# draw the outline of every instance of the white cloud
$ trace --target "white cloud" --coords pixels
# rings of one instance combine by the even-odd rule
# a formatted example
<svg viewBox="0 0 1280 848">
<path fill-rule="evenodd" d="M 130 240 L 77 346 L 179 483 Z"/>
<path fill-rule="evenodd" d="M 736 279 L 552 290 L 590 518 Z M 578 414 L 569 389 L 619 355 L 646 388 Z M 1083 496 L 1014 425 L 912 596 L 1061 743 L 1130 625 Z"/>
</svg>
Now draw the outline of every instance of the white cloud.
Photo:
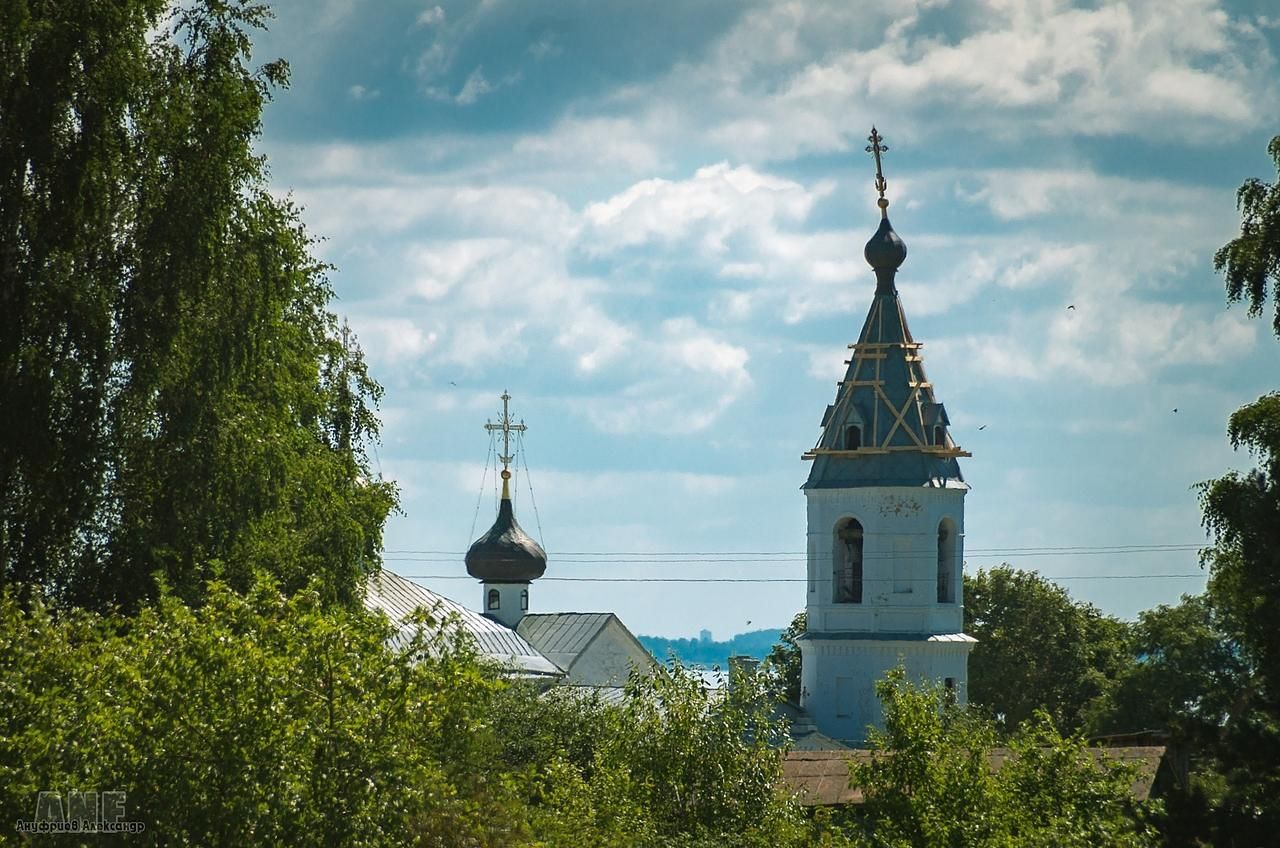
<svg viewBox="0 0 1280 848">
<path fill-rule="evenodd" d="M 1172 137 L 1202 141 L 1256 126 L 1280 101 L 1271 73 L 1276 63 L 1257 23 L 1224 14 L 1216 0 L 1136 0 L 1078 9 L 1070 0 L 991 0 L 967 10 L 960 4 L 922 2 L 880 7 L 840 3 L 771 2 L 746 13 L 702 59 L 678 64 L 668 76 L 646 85 L 647 100 L 680 110 L 687 134 L 698 133 L 732 156 L 748 160 L 779 159 L 802 153 L 859 150 L 872 116 L 890 129 L 893 138 L 916 144 L 926 137 L 945 139 L 960 129 L 1014 142 L 1032 136 L 1112 135 L 1131 134 L 1162 142 Z M 927 10 L 950 5 L 947 34 L 923 24 Z"/>
<path fill-rule="evenodd" d="M 1222 314 L 1214 310 L 1198 310 L 1182 304 L 1166 304 L 1118 296 L 1108 301 L 1081 304 L 1070 314 L 1060 315 L 1051 322 L 1043 362 L 1052 371 L 1103 385 L 1128 385 L 1149 381 L 1156 370 L 1187 365 L 1214 365 L 1243 356 L 1255 345 L 1256 328 L 1237 313 Z"/>
<path fill-rule="evenodd" d="M 416 25 L 427 27 L 442 23 L 446 17 L 444 9 L 440 6 L 436 5 L 423 10 L 416 19 Z"/>
<path fill-rule="evenodd" d="M 585 403 L 587 414 L 599 429 L 615 434 L 648 433 L 679 435 L 701 432 L 711 426 L 753 383 L 746 366 L 749 356 L 745 349 L 725 341 L 687 317 L 667 319 L 661 325 L 656 338 L 642 342 L 635 351 L 636 359 L 643 364 L 644 376 L 628 384 L 623 391 Z"/>
<path fill-rule="evenodd" d="M 470 74 L 454 99 L 457 103 L 465 105 L 473 104 L 481 97 L 493 91 L 494 87 L 486 78 L 481 67 L 477 67 Z"/>
<path fill-rule="evenodd" d="M 361 345 L 373 362 L 393 366 L 417 359 L 434 347 L 438 336 L 433 332 L 427 332 L 407 318 L 380 318 L 353 316 L 351 319 Z"/>
<path fill-rule="evenodd" d="M 654 179 L 641 181 L 605 201 L 589 204 L 583 215 L 592 232 L 584 247 L 590 253 L 598 254 L 652 242 L 694 242 L 701 250 L 718 255 L 727 253 L 729 238 L 743 231 L 773 228 L 776 222 L 801 223 L 817 199 L 832 189 L 827 183 L 812 191 L 795 182 L 765 174 L 743 164 L 735 167 L 723 162 L 698 169 L 690 180 L 677 181 Z"/>
<path fill-rule="evenodd" d="M 597 118 L 565 118 L 545 133 L 522 135 L 512 147 L 517 156 L 531 160 L 530 165 L 538 168 L 548 162 L 570 165 L 578 174 L 584 167 L 621 166 L 632 172 L 651 172 L 659 168 L 660 160 L 656 144 L 645 138 L 659 133 L 660 116 L 649 115 L 644 127 L 632 118 L 601 117 Z"/>
</svg>

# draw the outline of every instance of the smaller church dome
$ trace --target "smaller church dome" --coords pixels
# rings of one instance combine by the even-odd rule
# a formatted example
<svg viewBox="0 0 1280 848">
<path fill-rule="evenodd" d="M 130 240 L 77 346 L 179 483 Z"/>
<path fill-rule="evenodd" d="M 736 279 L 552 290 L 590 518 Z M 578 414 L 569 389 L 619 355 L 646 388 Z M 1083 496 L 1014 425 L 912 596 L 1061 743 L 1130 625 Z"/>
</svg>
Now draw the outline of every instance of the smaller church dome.
<svg viewBox="0 0 1280 848">
<path fill-rule="evenodd" d="M 521 528 L 515 518 L 511 499 L 505 496 L 501 499 L 498 516 L 493 526 L 470 546 L 465 558 L 468 574 L 483 581 L 517 583 L 528 582 L 542 576 L 545 572 L 547 559 L 543 548 Z"/>
<path fill-rule="evenodd" d="M 896 271 L 906 258 L 907 252 L 905 244 L 895 231 L 894 231 L 887 216 L 883 218 L 877 231 L 867 243 L 864 249 L 864 258 L 876 271 Z"/>
</svg>

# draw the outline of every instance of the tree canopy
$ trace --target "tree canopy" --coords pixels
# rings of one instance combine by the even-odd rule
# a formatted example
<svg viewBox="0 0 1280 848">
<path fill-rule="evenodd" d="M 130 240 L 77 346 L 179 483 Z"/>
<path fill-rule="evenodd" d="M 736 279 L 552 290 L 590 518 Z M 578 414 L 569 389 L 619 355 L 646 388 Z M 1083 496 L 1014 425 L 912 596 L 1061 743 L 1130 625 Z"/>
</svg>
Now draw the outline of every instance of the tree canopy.
<svg viewBox="0 0 1280 848">
<path fill-rule="evenodd" d="M 250 34 L 268 19 L 266 7 L 246 0 L 200 0 L 171 9 L 166 0 L 10 0 L 0 14 L 0 408 L 11 411 L 0 447 L 0 584 L 22 583 L 82 605 L 134 607 L 157 592 L 156 574 L 184 599 L 197 600 L 209 578 L 221 577 L 244 591 L 257 569 L 274 573 L 291 592 L 321 574 L 325 597 L 350 600 L 378 557 L 383 521 L 395 502 L 394 490 L 371 474 L 364 450 L 378 432 L 374 408 L 382 390 L 368 375 L 359 350 L 326 307 L 333 293 L 294 204 L 269 192 L 265 161 L 253 151 L 265 102 L 288 78 L 284 61 L 252 65 Z"/>
<path fill-rule="evenodd" d="M 1064 588 L 1038 575 L 1005 565 L 965 577 L 965 631 L 979 639 L 969 658 L 969 702 L 982 705 L 996 715 L 1003 715 L 1007 726 L 1016 727 L 1039 710 L 1046 712 L 1058 726 L 1072 733 L 1084 727 L 1088 704 L 1104 692 L 1128 660 L 1125 625 L 1086 603 L 1073 600 Z"/>
<path fill-rule="evenodd" d="M 1227 298 L 1229 302 L 1247 301 L 1250 316 L 1260 316 L 1264 310 L 1269 287 L 1276 306 L 1272 324 L 1275 333 L 1280 337 L 1280 134 L 1269 142 L 1268 153 L 1273 160 L 1277 171 L 1277 182 L 1269 184 L 1258 178 L 1247 179 L 1237 191 L 1237 204 L 1242 216 L 1240 234 L 1217 251 L 1214 258 L 1215 269 L 1225 274 Z"/>
</svg>

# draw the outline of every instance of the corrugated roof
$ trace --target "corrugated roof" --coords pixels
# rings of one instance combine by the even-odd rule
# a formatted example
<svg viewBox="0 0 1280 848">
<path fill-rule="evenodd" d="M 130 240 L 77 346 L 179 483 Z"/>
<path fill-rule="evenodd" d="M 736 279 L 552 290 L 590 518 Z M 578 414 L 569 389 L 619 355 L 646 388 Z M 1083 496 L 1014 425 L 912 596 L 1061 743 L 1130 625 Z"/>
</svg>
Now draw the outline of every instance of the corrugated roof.
<svg viewBox="0 0 1280 848">
<path fill-rule="evenodd" d="M 567 670 L 615 615 L 611 613 L 555 613 L 551 614 L 525 614 L 517 625 L 516 632 L 560 667 Z"/>
<path fill-rule="evenodd" d="M 452 619 L 475 640 L 477 649 L 482 655 L 508 669 L 522 674 L 560 676 L 563 671 L 516 632 L 385 568 L 370 577 L 366 585 L 365 608 L 380 610 L 400 626 L 400 640 L 402 644 L 412 637 L 414 626 L 403 622 L 419 607 L 439 617 Z"/>
</svg>

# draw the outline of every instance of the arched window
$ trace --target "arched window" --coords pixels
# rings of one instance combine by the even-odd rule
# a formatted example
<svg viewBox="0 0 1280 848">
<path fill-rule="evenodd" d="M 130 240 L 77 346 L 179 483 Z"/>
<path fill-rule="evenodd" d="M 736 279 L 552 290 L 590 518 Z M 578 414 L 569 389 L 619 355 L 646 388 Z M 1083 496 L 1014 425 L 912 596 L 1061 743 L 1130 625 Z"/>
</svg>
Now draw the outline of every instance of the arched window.
<svg viewBox="0 0 1280 848">
<path fill-rule="evenodd" d="M 945 431 L 943 426 L 936 426 L 932 429 L 934 434 L 933 439 L 934 445 L 941 446 L 945 446 Z"/>
<path fill-rule="evenodd" d="M 523 611 L 527 611 L 529 607 L 529 592 L 527 588 L 521 591 L 520 604 L 520 609 Z"/>
<path fill-rule="evenodd" d="M 860 427 L 854 425 L 846 427 L 845 436 L 845 443 L 844 448 L 847 450 L 858 450 L 861 446 L 861 434 Z"/>
<path fill-rule="evenodd" d="M 500 592 L 496 589 L 490 589 L 487 594 L 487 610 L 491 611 L 500 609 Z"/>
<path fill-rule="evenodd" d="M 946 519 L 939 524 L 938 533 L 937 564 L 937 602 L 949 604 L 955 602 L 954 585 L 955 559 L 955 534 L 950 524 Z"/>
<path fill-rule="evenodd" d="M 833 556 L 833 602 L 838 603 L 861 603 L 863 591 L 863 529 L 860 523 L 849 517 L 836 526 Z"/>
</svg>

